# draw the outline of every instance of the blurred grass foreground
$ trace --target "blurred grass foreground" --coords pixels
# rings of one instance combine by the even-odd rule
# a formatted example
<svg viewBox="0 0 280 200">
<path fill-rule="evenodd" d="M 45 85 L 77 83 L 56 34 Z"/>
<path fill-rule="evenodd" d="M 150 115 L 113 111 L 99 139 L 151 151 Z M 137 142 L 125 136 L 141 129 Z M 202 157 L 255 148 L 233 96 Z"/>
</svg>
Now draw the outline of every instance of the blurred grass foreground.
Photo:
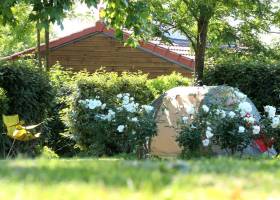
<svg viewBox="0 0 280 200">
<path fill-rule="evenodd" d="M 264 158 L 252 159 L 222 158 L 214 158 L 210 159 L 204 159 L 184 161 L 172 160 L 150 160 L 142 161 L 115 159 L 71 159 L 67 160 L 59 159 L 48 160 L 44 159 L 26 160 L 22 159 L 14 160 L 2 160 L 0 164 L 0 199 L 7 200 L 13 199 L 26 200 L 52 200 L 103 199 L 177 199 L 230 199 L 234 200 L 241 199 L 280 199 L 280 163 L 278 159 L 268 159 Z"/>
</svg>

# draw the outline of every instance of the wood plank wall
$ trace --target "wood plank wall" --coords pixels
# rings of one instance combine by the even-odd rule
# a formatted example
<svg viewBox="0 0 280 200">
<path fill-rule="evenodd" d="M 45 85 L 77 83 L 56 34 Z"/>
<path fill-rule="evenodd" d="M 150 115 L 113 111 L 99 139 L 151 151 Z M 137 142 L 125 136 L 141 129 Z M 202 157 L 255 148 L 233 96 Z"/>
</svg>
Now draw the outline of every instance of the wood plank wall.
<svg viewBox="0 0 280 200">
<path fill-rule="evenodd" d="M 101 67 L 105 67 L 109 71 L 121 72 L 124 71 L 136 71 L 140 70 L 145 73 L 149 73 L 150 78 L 165 74 L 169 74 L 175 71 L 182 73 L 185 76 L 191 76 L 191 73 L 178 65 L 161 58 L 150 53 L 144 51 L 140 49 L 128 47 L 124 47 L 122 43 L 102 33 L 100 33 L 89 37 L 61 47 L 51 50 L 50 55 L 50 63 L 54 64 L 58 61 L 62 66 L 68 68 L 72 68 L 75 72 L 86 68 L 89 72 L 93 72 Z"/>
</svg>

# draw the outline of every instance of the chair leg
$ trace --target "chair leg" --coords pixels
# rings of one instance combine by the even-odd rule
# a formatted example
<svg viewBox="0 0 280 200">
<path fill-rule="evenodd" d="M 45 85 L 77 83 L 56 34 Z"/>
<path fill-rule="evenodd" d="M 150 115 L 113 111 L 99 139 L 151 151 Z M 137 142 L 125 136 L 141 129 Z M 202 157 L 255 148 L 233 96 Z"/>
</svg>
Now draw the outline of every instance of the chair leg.
<svg viewBox="0 0 280 200">
<path fill-rule="evenodd" d="M 15 142 L 15 139 L 14 139 L 12 144 L 11 148 L 10 148 L 6 158 L 9 158 L 11 152 Z"/>
</svg>

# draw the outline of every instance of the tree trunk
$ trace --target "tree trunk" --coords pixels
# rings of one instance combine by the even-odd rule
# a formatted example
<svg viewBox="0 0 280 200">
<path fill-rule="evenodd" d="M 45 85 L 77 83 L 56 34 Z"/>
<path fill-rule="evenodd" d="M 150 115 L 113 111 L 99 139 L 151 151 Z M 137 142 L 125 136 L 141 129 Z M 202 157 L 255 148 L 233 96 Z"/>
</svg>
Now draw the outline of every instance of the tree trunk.
<svg viewBox="0 0 280 200">
<path fill-rule="evenodd" d="M 203 74 L 205 57 L 206 45 L 207 39 L 207 35 L 208 29 L 209 19 L 201 15 L 197 23 L 197 31 L 198 29 L 197 38 L 197 43 L 195 51 L 195 84 L 199 86 L 202 86 L 203 84 L 202 80 L 203 78 Z"/>
<path fill-rule="evenodd" d="M 49 24 L 48 21 L 45 27 L 45 67 L 48 72 L 49 70 L 50 65 L 49 60 Z"/>
<path fill-rule="evenodd" d="M 42 68 L 41 54 L 41 50 L 40 43 L 41 45 L 40 36 L 41 38 L 40 31 L 41 31 L 39 25 L 39 20 L 38 20 L 36 29 L 37 33 L 37 59 L 39 68 Z"/>
</svg>

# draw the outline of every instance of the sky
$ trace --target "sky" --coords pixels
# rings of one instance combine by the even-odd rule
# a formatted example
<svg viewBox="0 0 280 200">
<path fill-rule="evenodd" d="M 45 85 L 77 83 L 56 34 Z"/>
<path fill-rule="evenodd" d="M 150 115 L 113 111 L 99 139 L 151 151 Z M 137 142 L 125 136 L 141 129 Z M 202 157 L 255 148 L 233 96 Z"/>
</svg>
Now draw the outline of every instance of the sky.
<svg viewBox="0 0 280 200">
<path fill-rule="evenodd" d="M 89 9 L 85 4 L 80 4 L 80 3 L 76 5 L 74 13 L 78 16 L 77 17 L 66 19 L 63 22 L 63 29 L 61 29 L 61 27 L 56 25 L 54 28 L 55 36 L 58 37 L 62 37 L 79 31 L 84 29 L 95 25 L 95 23 L 99 18 L 99 14 L 98 9 L 93 8 Z M 271 27 L 271 30 L 279 33 L 261 34 L 260 33 L 260 37 L 263 42 L 269 45 L 276 41 L 280 41 L 280 30 L 274 27 Z M 180 34 L 176 33 L 171 36 L 171 37 L 175 38 L 184 39 Z"/>
</svg>

